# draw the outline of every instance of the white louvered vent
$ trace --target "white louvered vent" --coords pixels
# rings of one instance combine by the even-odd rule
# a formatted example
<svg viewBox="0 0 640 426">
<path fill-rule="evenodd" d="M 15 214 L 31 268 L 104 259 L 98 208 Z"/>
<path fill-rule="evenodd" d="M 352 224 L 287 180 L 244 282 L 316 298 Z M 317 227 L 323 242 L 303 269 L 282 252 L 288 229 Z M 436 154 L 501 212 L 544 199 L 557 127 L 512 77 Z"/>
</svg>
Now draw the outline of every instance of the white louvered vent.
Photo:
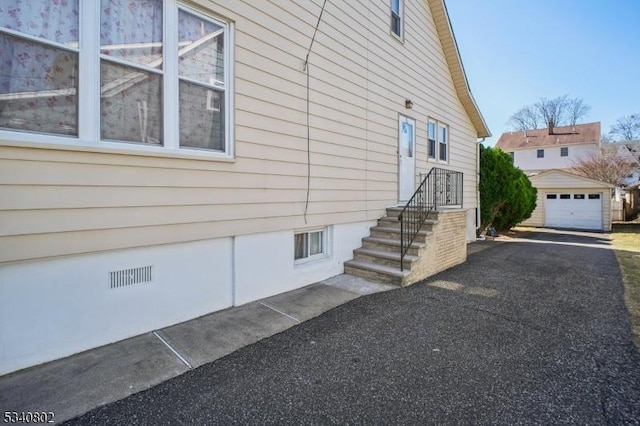
<svg viewBox="0 0 640 426">
<path fill-rule="evenodd" d="M 153 279 L 153 266 L 146 266 L 109 272 L 110 276 L 110 288 L 112 289 L 124 287 L 137 284 L 150 283 Z"/>
</svg>

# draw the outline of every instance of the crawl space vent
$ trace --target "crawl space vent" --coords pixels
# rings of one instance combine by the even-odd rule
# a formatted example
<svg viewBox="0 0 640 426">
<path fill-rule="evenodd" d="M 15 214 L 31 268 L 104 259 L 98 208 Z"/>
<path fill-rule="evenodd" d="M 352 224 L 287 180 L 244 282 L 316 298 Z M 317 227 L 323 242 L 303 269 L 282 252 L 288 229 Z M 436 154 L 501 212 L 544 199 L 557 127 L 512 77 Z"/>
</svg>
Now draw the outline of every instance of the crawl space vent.
<svg viewBox="0 0 640 426">
<path fill-rule="evenodd" d="M 109 272 L 110 276 L 110 288 L 112 289 L 130 286 L 132 285 L 148 283 L 152 282 L 153 276 L 153 266 L 143 266 L 140 267 Z"/>
</svg>

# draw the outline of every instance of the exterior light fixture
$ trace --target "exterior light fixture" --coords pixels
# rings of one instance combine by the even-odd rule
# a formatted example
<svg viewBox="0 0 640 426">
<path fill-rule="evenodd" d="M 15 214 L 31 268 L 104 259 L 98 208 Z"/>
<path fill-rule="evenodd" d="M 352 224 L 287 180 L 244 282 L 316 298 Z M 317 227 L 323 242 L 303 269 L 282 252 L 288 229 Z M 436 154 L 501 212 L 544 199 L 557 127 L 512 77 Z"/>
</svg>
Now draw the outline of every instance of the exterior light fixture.
<svg viewBox="0 0 640 426">
<path fill-rule="evenodd" d="M 406 99 L 405 102 L 405 108 L 410 109 L 414 108 L 413 107 L 413 103 L 410 99 Z"/>
</svg>

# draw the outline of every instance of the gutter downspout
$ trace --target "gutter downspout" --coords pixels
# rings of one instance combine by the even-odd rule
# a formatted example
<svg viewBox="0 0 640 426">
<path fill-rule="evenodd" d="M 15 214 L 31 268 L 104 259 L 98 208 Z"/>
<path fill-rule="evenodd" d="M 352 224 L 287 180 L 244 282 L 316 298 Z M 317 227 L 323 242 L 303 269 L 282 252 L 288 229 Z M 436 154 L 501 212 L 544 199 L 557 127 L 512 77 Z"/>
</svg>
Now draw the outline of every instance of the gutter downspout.
<svg viewBox="0 0 640 426">
<path fill-rule="evenodd" d="M 478 143 L 477 141 L 476 150 L 476 156 L 477 184 L 476 188 L 477 194 L 477 200 L 476 223 L 476 234 L 480 227 L 481 221 L 481 208 L 480 210 L 481 202 L 480 193 L 479 189 L 480 179 L 481 178 L 480 173 L 480 144 L 484 143 L 486 138 L 483 137 Z"/>
</svg>

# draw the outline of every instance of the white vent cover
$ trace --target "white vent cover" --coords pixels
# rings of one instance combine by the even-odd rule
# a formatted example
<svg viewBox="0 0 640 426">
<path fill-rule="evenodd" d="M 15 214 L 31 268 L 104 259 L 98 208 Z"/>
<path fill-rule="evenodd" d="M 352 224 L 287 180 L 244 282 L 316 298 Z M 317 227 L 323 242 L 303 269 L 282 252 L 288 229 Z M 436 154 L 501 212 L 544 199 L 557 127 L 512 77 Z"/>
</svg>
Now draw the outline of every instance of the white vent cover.
<svg viewBox="0 0 640 426">
<path fill-rule="evenodd" d="M 152 282 L 153 276 L 153 266 L 149 265 L 140 267 L 109 272 L 110 276 L 110 288 L 112 289 Z"/>
</svg>

